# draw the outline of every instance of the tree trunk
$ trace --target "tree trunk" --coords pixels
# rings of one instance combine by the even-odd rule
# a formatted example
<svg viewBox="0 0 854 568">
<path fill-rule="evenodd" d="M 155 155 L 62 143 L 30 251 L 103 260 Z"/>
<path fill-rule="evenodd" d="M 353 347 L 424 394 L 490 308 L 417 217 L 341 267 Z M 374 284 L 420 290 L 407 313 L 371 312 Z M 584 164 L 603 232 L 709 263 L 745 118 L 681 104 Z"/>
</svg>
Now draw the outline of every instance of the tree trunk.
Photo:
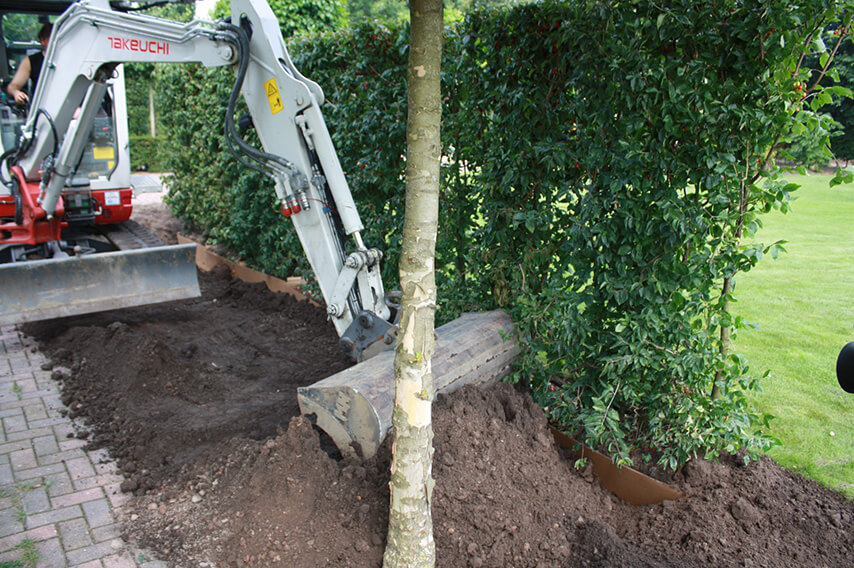
<svg viewBox="0 0 854 568">
<path fill-rule="evenodd" d="M 720 335 L 719 352 L 722 359 L 725 359 L 729 351 L 730 343 L 730 327 L 727 325 L 721 325 Z M 728 313 L 730 305 L 729 296 L 732 292 L 732 279 L 728 277 L 723 280 L 722 296 L 724 304 L 723 311 Z M 722 398 L 723 391 L 719 383 L 724 379 L 724 371 L 718 370 L 715 375 L 711 398 L 715 400 Z"/>
<path fill-rule="evenodd" d="M 435 549 L 431 516 L 433 435 L 431 420 L 431 407 L 434 394 L 431 361 L 435 346 L 434 329 L 436 290 L 434 265 L 438 215 L 441 143 L 440 139 L 441 105 L 440 73 L 443 27 L 443 6 L 441 0 L 410 0 L 411 30 L 408 72 L 408 102 L 405 221 L 400 266 L 400 280 L 402 292 L 400 330 L 394 366 L 396 390 L 392 422 L 394 432 L 389 529 L 384 561 L 385 568 L 412 567 L 431 567 L 435 565 Z"/>
<path fill-rule="evenodd" d="M 156 122 L 154 100 L 154 81 L 153 76 L 150 76 L 148 80 L 148 91 L 149 113 L 149 121 L 150 135 L 152 138 L 156 137 Z"/>
</svg>

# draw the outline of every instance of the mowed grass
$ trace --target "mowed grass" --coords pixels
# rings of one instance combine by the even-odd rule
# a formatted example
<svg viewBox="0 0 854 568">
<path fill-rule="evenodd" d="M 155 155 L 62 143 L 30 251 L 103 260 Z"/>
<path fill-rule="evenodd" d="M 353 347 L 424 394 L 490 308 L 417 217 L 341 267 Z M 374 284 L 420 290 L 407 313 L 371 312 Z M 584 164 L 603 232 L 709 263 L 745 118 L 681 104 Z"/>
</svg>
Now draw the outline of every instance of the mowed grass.
<svg viewBox="0 0 854 568">
<path fill-rule="evenodd" d="M 775 416 L 769 432 L 783 443 L 768 454 L 784 466 L 854 498 L 854 394 L 848 394 L 839 387 L 834 370 L 841 347 L 854 340 L 854 183 L 829 188 L 829 175 L 792 176 L 792 181 L 801 185 L 791 211 L 786 215 L 776 212 L 766 215 L 756 240 L 766 244 L 782 239 L 788 252 L 774 259 L 767 255 L 751 272 L 739 276 L 735 286 L 736 312 L 758 328 L 739 330 L 734 349 L 748 357 L 753 374 L 771 370 L 755 400 L 758 409 Z"/>
</svg>

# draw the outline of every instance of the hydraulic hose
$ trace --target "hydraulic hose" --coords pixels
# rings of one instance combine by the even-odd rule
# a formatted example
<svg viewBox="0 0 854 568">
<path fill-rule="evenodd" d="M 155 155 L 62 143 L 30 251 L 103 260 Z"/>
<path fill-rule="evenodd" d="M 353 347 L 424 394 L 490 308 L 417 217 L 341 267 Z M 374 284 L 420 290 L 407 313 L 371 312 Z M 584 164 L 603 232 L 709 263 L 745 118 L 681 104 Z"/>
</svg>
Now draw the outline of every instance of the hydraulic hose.
<svg viewBox="0 0 854 568">
<path fill-rule="evenodd" d="M 228 100 L 225 119 L 226 139 L 229 150 L 237 158 L 240 163 L 253 170 L 275 179 L 274 167 L 278 166 L 293 175 L 299 171 L 293 163 L 280 156 L 265 152 L 246 143 L 237 131 L 234 118 L 236 107 L 248 68 L 250 57 L 250 39 L 248 33 L 243 27 L 228 23 L 222 23 L 221 28 L 229 33 L 231 41 L 236 40 L 236 44 L 238 56 L 238 67 L 234 84 Z M 261 165 L 252 164 L 244 160 L 235 147 L 235 146 L 249 158 Z"/>
<path fill-rule="evenodd" d="M 9 158 L 14 156 L 14 160 L 10 163 L 13 167 L 17 162 L 17 159 L 26 154 L 32 146 L 35 136 L 33 136 L 27 139 L 27 143 L 22 147 L 17 146 L 9 149 L 0 156 L 0 180 L 4 185 L 9 186 L 12 181 L 5 177 L 3 170 L 3 166 Z M 58 147 L 58 138 L 54 122 L 49 113 L 40 107 L 36 113 L 36 127 L 37 125 L 39 116 L 44 116 L 50 127 L 53 140 L 53 149 L 50 155 L 55 155 Z"/>
</svg>

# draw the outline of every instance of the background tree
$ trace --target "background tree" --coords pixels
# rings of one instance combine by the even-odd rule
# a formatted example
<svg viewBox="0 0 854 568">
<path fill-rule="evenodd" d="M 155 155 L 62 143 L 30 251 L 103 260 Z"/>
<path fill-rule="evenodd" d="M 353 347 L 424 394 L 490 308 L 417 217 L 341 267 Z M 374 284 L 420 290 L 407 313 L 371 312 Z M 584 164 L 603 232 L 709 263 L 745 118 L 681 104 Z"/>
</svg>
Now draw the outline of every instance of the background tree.
<svg viewBox="0 0 854 568">
<path fill-rule="evenodd" d="M 128 119 L 131 165 L 133 169 L 154 170 L 162 170 L 161 161 L 158 154 L 158 124 L 160 113 L 157 103 L 157 76 L 155 72 L 157 65 L 153 63 L 137 62 L 124 63 Z M 154 6 L 143 11 L 144 14 L 180 22 L 190 22 L 194 16 L 194 5 L 190 3 L 174 3 Z"/>
<path fill-rule="evenodd" d="M 437 301 L 435 259 L 439 204 L 442 106 L 440 80 L 443 28 L 443 0 L 410 0 L 411 24 L 409 62 L 407 73 L 408 103 L 406 169 L 406 198 L 402 248 L 399 265 L 402 295 L 400 329 L 394 365 L 396 390 L 393 417 L 394 442 L 391 469 L 391 498 L 388 537 L 384 560 L 385 568 L 410 567 L 431 567 L 435 565 L 435 549 L 431 514 L 433 438 L 431 411 L 434 393 L 431 363 L 435 347 L 434 318 Z"/>
</svg>

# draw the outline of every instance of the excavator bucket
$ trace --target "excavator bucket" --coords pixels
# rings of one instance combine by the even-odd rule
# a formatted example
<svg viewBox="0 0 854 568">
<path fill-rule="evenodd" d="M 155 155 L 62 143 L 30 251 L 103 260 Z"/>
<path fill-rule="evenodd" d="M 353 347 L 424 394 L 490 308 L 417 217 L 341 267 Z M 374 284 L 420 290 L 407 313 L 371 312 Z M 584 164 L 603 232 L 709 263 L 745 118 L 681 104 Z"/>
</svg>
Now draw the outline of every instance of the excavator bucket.
<svg viewBox="0 0 854 568">
<path fill-rule="evenodd" d="M 345 456 L 368 459 L 376 453 L 391 425 L 395 388 L 395 381 L 393 367 L 394 351 L 385 351 L 363 362 L 307 387 L 298 388 L 298 401 L 302 414 L 315 416 L 317 426 L 326 432 Z M 467 384 L 484 384 L 495 381 L 507 375 L 519 351 L 516 334 L 511 318 L 501 309 L 489 312 L 469 313 L 437 329 L 437 343 L 432 362 L 434 388 L 437 393 L 449 393 Z"/>
<path fill-rule="evenodd" d="M 0 265 L 0 325 L 14 324 L 195 297 L 200 295 L 195 262 L 195 244 L 171 245 L 65 258 L 18 262 Z"/>
</svg>

